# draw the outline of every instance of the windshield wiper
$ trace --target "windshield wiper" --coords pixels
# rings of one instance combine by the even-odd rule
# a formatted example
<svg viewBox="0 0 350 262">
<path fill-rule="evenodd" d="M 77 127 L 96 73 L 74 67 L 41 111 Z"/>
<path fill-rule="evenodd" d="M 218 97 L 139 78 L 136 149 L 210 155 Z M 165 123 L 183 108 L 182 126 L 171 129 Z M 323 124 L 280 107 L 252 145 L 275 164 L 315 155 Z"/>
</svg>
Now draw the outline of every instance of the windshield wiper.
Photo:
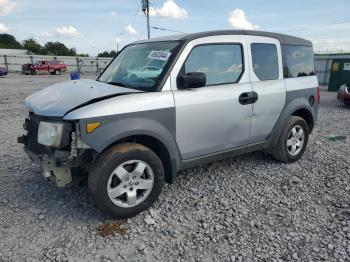
<svg viewBox="0 0 350 262">
<path fill-rule="evenodd" d="M 118 82 L 108 82 L 108 84 L 119 86 L 124 87 L 130 88 L 131 86 L 124 83 Z"/>
</svg>

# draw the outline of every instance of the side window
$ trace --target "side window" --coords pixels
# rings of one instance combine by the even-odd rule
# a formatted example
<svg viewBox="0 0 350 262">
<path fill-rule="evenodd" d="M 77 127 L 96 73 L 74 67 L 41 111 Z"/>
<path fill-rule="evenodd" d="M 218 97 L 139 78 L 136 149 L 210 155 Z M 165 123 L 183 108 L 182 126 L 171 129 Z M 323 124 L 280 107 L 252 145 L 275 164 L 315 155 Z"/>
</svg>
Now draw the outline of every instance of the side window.
<svg viewBox="0 0 350 262">
<path fill-rule="evenodd" d="M 314 58 L 313 51 L 312 47 L 302 46 L 284 45 L 284 56 L 285 62 L 284 69 L 284 78 L 292 78 L 308 76 L 314 75 Z"/>
<path fill-rule="evenodd" d="M 233 83 L 237 83 L 243 73 L 243 58 L 242 46 L 239 44 L 212 44 L 208 45 L 204 45 L 193 48 L 186 61 L 182 70 L 183 73 L 201 72 L 206 74 L 206 86 L 215 85 Z"/>
<path fill-rule="evenodd" d="M 277 49 L 276 45 L 272 44 L 267 44 L 255 43 L 251 45 L 253 68 L 256 75 L 261 81 L 270 80 L 275 80 L 279 78 L 279 73 L 278 56 Z"/>
</svg>

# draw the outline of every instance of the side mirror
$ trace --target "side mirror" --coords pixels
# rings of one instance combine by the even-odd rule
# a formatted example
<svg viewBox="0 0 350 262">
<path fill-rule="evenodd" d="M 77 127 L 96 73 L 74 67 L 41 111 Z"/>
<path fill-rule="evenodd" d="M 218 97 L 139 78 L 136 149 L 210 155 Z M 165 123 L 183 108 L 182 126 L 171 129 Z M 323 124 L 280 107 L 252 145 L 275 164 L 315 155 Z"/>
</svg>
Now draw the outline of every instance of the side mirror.
<svg viewBox="0 0 350 262">
<path fill-rule="evenodd" d="M 199 72 L 190 72 L 192 73 L 183 74 L 179 75 L 177 79 L 177 85 L 178 89 L 187 89 L 204 87 L 206 84 L 206 77 L 205 73 Z"/>
</svg>

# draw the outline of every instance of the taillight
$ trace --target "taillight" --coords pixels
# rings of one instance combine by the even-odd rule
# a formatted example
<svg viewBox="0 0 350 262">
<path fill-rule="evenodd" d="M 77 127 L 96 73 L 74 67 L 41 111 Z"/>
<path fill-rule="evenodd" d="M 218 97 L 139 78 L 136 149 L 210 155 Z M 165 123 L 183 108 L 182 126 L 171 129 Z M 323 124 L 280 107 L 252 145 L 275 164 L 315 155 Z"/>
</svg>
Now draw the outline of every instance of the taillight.
<svg viewBox="0 0 350 262">
<path fill-rule="evenodd" d="M 320 87 L 317 87 L 317 91 L 316 98 L 317 104 L 320 104 L 321 99 L 320 94 Z"/>
</svg>

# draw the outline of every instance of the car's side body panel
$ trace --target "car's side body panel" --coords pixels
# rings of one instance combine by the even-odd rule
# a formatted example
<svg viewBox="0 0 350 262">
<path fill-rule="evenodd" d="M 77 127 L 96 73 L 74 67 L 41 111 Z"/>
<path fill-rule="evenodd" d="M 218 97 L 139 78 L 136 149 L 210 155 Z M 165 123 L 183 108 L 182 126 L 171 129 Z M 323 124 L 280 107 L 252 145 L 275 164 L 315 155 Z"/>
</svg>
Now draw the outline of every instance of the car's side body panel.
<svg viewBox="0 0 350 262">
<path fill-rule="evenodd" d="M 188 43 L 176 63 L 170 75 L 171 81 L 171 86 L 174 93 L 174 97 L 176 110 L 176 139 L 182 159 L 189 159 L 241 146 L 249 143 L 249 135 L 252 113 L 252 105 L 243 105 L 239 104 L 239 96 L 245 92 L 251 92 L 252 88 L 249 78 L 249 67 L 245 36 L 226 36 L 207 37 L 196 39 Z M 203 87 L 203 88 L 187 90 L 179 90 L 177 87 L 177 78 L 184 63 L 193 49 L 205 45 L 216 45 L 233 44 L 242 45 L 243 65 L 244 71 L 240 78 L 238 83 L 223 84 Z"/>
<path fill-rule="evenodd" d="M 299 109 L 307 108 L 316 120 L 317 106 L 315 102 L 312 107 L 309 102 L 310 95 L 316 97 L 316 91 L 317 81 L 316 77 L 306 77 L 290 79 L 283 79 L 283 57 L 282 50 L 279 40 L 267 37 L 239 35 L 224 35 L 199 38 L 188 42 L 177 59 L 161 92 L 135 94 L 111 98 L 88 105 L 68 113 L 63 119 L 68 120 L 79 120 L 82 141 L 99 153 L 115 142 L 126 137 L 144 135 L 154 137 L 163 143 L 167 148 L 178 169 L 219 158 L 225 155 L 238 154 L 267 147 L 274 144 L 278 139 L 281 129 L 290 116 Z M 238 83 L 220 85 L 188 90 L 177 90 L 177 77 L 182 66 L 193 48 L 205 44 L 218 44 L 222 43 L 237 43 L 242 44 L 244 71 Z M 278 53 L 278 61 L 279 75 L 277 80 L 260 81 L 254 72 L 252 62 L 252 55 L 250 47 L 252 43 L 267 43 L 276 45 Z M 259 94 L 258 102 L 252 105 L 242 105 L 238 103 L 238 97 L 243 92 L 248 92 L 253 90 Z M 91 134 L 87 134 L 84 128 L 88 122 L 101 121 L 101 127 Z"/>
<path fill-rule="evenodd" d="M 310 113 L 313 125 L 317 117 L 318 105 L 316 101 L 318 84 L 316 76 L 310 76 L 294 78 L 283 78 L 284 63 L 283 44 L 311 47 L 311 43 L 305 40 L 272 33 L 244 31 L 230 31 L 212 32 L 179 36 L 169 40 L 165 38 L 158 41 L 180 41 L 179 51 L 172 60 L 160 82 L 157 92 L 138 92 L 100 82 L 81 81 L 84 85 L 78 90 L 67 92 L 70 98 L 56 99 L 40 104 L 38 100 L 50 89 L 35 94 L 34 105 L 27 103 L 27 107 L 33 114 L 54 116 L 77 125 L 76 133 L 79 137 L 96 156 L 112 145 L 128 138 L 144 136 L 154 138 L 164 145 L 171 158 L 173 178 L 178 170 L 231 156 L 275 146 L 283 128 L 289 117 L 301 109 Z M 184 63 L 193 49 L 202 45 L 216 45 L 240 44 L 242 48 L 243 54 L 242 66 L 244 70 L 237 83 L 224 83 L 196 89 L 186 90 L 177 88 L 177 78 Z M 272 44 L 276 46 L 278 55 L 278 79 L 261 81 L 254 72 L 251 47 L 252 43 Z M 253 104 L 241 104 L 239 99 L 242 94 L 249 92 L 258 94 L 258 100 Z M 86 124 L 100 121 L 100 126 L 91 133 L 86 132 Z M 51 90 L 51 95 L 62 96 L 57 90 Z M 82 91 L 90 93 L 76 99 Z M 103 89 L 106 96 L 101 95 Z M 90 95 L 96 98 L 91 100 Z M 72 103 L 67 106 L 67 101 Z M 64 89 L 69 89 L 67 85 Z"/>
</svg>

